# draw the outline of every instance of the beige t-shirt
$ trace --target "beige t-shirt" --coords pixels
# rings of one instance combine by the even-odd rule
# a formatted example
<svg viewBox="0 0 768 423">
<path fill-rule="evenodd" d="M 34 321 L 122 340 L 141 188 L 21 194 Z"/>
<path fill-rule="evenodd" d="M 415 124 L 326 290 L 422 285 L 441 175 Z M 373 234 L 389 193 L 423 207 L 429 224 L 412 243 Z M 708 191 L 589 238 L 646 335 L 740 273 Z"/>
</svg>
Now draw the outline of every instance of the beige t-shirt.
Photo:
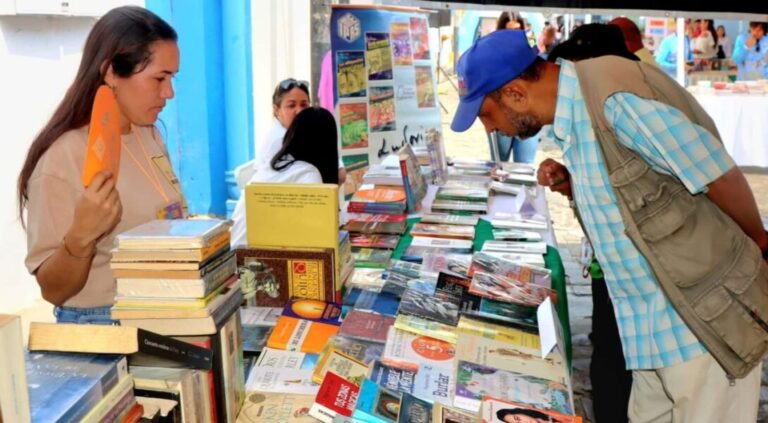
<svg viewBox="0 0 768 423">
<path fill-rule="evenodd" d="M 166 207 L 169 203 L 181 201 L 181 195 L 150 157 L 167 156 L 162 140 L 153 127 L 143 127 L 134 126 L 133 130 L 139 132 L 140 137 L 136 137 L 133 132 L 122 136 L 122 148 L 117 188 L 123 208 L 122 217 L 116 228 L 99 240 L 84 289 L 66 301 L 65 305 L 75 307 L 93 307 L 113 305 L 116 283 L 109 265 L 116 235 L 155 218 L 159 209 Z M 28 183 L 27 226 L 28 253 L 25 262 L 30 273 L 34 274 L 42 263 L 55 252 L 73 221 L 75 208 L 84 191 L 82 176 L 88 131 L 87 126 L 64 133 L 40 159 Z M 169 201 L 165 200 L 145 174 L 153 175 L 153 169 Z M 140 145 L 141 140 L 146 150 L 146 156 Z M 134 153 L 135 161 L 128 152 Z"/>
</svg>

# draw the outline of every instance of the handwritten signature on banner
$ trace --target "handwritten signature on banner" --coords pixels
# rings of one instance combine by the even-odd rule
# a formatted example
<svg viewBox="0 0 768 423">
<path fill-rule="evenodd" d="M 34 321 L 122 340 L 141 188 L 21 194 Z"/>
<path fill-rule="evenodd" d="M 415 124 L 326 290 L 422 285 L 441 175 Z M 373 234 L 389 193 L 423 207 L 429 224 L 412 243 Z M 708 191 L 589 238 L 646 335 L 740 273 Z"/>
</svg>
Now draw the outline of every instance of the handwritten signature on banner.
<svg viewBox="0 0 768 423">
<path fill-rule="evenodd" d="M 405 125 L 403 129 L 403 137 L 400 143 L 387 147 L 387 141 L 385 137 L 382 140 L 381 148 L 378 150 L 377 155 L 379 159 L 391 153 L 395 153 L 408 144 L 412 146 L 421 143 L 424 139 L 425 135 L 425 131 L 422 127 L 422 132 L 414 134 L 408 134 L 408 125 Z"/>
</svg>

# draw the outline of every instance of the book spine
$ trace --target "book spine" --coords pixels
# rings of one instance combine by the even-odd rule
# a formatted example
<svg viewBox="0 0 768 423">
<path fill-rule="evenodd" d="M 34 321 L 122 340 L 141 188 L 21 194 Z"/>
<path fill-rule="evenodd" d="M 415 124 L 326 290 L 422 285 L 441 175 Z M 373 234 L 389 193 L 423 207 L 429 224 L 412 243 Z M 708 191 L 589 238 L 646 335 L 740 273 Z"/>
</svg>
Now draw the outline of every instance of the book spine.
<svg viewBox="0 0 768 423">
<path fill-rule="evenodd" d="M 137 329 L 138 333 L 139 351 L 145 353 L 168 359 L 185 364 L 197 369 L 208 370 L 212 368 L 212 351 L 199 347 L 161 335 L 141 329 Z"/>
<path fill-rule="evenodd" d="M 235 255 L 230 255 L 228 259 L 213 270 L 203 276 L 203 284 L 205 288 L 205 295 L 209 294 L 217 288 L 231 276 L 237 272 L 237 264 Z"/>
</svg>

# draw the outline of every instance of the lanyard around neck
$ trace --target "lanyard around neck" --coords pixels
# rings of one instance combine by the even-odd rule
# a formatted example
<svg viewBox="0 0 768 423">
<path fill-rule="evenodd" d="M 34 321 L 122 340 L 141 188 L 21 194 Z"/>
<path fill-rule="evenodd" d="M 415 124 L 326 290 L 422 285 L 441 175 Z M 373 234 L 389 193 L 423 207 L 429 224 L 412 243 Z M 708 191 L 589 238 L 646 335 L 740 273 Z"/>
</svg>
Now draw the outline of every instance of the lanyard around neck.
<svg viewBox="0 0 768 423">
<path fill-rule="evenodd" d="M 124 142 L 123 145 L 125 150 L 136 165 L 142 172 L 150 183 L 166 203 L 170 203 L 170 198 L 163 187 L 160 179 L 157 174 L 157 171 L 144 145 L 143 139 L 137 130 L 132 125 L 132 132 L 143 153 L 144 157 L 149 168 L 149 171 L 142 165 L 134 153 L 128 147 Z"/>
</svg>

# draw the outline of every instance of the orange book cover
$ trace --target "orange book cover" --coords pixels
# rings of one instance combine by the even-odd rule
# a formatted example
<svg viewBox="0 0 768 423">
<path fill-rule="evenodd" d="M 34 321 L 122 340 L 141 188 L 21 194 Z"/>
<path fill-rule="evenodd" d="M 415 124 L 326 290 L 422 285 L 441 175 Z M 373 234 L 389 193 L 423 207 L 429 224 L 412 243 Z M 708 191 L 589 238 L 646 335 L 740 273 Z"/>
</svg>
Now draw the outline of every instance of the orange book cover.
<svg viewBox="0 0 768 423">
<path fill-rule="evenodd" d="M 358 190 L 354 195 L 352 201 L 369 202 L 403 202 L 406 198 L 405 191 L 401 188 L 375 188 L 371 189 Z"/>
<path fill-rule="evenodd" d="M 117 103 L 110 88 L 103 84 L 97 91 L 93 105 L 88 136 L 88 141 L 82 178 L 83 185 L 88 187 L 96 173 L 105 170 L 110 171 L 115 179 L 117 178 L 119 169 L 121 145 L 120 120 L 120 114 Z"/>
<path fill-rule="evenodd" d="M 320 353 L 330 337 L 335 336 L 339 329 L 338 326 L 285 316 L 280 316 L 268 340 L 267 346 L 271 348 L 316 354 Z"/>
</svg>

